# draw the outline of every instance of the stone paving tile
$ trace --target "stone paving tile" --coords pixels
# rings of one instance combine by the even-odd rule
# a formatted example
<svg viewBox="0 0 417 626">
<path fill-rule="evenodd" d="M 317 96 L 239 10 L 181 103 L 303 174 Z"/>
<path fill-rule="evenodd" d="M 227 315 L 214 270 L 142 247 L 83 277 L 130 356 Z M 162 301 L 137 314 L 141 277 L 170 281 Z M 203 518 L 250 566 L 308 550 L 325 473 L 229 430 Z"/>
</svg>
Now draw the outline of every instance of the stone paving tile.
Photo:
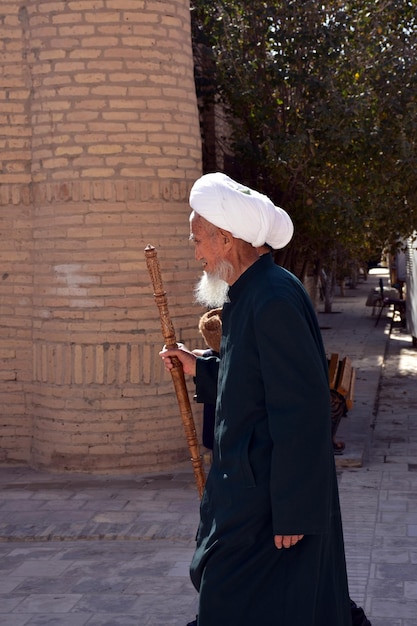
<svg viewBox="0 0 417 626">
<path fill-rule="evenodd" d="M 394 620 L 390 617 L 386 618 L 381 618 L 383 619 L 373 618 L 372 621 L 372 626 L 405 626 L 405 625 L 402 621 L 398 620 Z"/>
<path fill-rule="evenodd" d="M 0 613 L 1 625 L 4 626 L 26 626 L 30 623 L 31 615 L 15 615 L 17 614 L 1 615 Z M 45 616 L 45 620 L 43 626 L 51 622 L 47 622 L 48 616 Z M 80 625 L 76 624 L 70 626 L 83 626 L 82 622 Z M 32 624 L 33 626 L 33 621 Z"/>
<path fill-rule="evenodd" d="M 50 614 L 57 614 L 67 613 L 73 610 L 76 605 L 80 602 L 82 595 L 80 594 L 57 594 L 45 593 L 43 594 L 30 594 L 24 597 L 17 595 L 15 597 L 12 593 L 10 597 L 19 599 L 19 603 L 14 609 L 14 613 L 33 613 L 37 614 L 41 613 Z"/>
</svg>

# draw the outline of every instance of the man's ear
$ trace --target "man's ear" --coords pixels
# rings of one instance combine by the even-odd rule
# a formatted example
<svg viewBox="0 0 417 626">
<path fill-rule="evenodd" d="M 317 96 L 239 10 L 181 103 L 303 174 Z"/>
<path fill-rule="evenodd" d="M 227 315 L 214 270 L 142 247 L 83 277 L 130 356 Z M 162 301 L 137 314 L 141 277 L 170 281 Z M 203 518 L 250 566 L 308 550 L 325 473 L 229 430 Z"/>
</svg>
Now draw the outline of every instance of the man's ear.
<svg viewBox="0 0 417 626">
<path fill-rule="evenodd" d="M 233 236 L 229 231 L 223 229 L 219 229 L 219 235 L 225 249 L 229 249 L 232 246 L 234 237 Z"/>
</svg>

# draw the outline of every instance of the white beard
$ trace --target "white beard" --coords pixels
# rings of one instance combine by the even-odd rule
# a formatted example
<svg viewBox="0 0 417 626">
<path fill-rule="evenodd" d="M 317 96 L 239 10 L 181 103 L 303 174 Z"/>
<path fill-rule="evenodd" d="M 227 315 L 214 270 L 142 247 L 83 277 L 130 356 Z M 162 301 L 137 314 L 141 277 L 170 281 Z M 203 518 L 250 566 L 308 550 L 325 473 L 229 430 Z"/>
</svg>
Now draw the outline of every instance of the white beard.
<svg viewBox="0 0 417 626">
<path fill-rule="evenodd" d="M 204 272 L 202 276 L 195 287 L 194 296 L 197 303 L 210 308 L 215 308 L 222 307 L 225 302 L 228 302 L 228 292 L 229 286 L 227 279 L 230 275 L 233 269 L 229 263 L 222 261 L 219 264 L 214 273 L 210 273 Z"/>
</svg>

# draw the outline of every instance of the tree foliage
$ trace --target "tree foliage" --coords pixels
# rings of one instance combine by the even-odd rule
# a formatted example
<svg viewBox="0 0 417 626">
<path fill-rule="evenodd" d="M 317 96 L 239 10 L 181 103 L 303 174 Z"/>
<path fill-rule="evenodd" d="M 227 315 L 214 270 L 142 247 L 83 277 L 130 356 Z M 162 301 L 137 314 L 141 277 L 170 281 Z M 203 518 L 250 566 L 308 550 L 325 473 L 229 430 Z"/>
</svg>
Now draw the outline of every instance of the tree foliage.
<svg viewBox="0 0 417 626">
<path fill-rule="evenodd" d="M 302 258 L 328 268 L 355 260 L 363 261 L 385 246 L 408 236 L 416 229 L 417 113 L 417 0 L 270 0 L 192 0 L 192 12 L 197 80 L 205 79 L 211 87 L 206 96 L 221 103 L 229 123 L 228 142 L 235 161 L 224 168 L 230 174 L 266 193 L 292 215 L 296 229 L 288 265 L 293 270 Z M 209 65 L 203 63 L 197 51 L 202 49 Z"/>
</svg>

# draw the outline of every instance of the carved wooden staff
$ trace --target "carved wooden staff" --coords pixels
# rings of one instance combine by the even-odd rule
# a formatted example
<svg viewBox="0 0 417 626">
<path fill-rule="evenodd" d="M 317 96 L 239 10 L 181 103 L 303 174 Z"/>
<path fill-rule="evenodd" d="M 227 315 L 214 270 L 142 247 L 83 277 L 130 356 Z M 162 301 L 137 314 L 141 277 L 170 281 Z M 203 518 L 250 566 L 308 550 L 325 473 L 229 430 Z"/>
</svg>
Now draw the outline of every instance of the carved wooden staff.
<svg viewBox="0 0 417 626">
<path fill-rule="evenodd" d="M 182 364 L 178 358 L 174 357 L 172 360 L 173 366 L 171 372 L 184 429 L 188 446 L 191 456 L 191 461 L 200 498 L 203 493 L 205 482 L 205 474 L 201 456 L 199 450 L 199 445 L 184 375 Z M 145 256 L 154 291 L 154 298 L 158 308 L 161 324 L 163 338 L 167 348 L 178 348 L 173 325 L 169 315 L 167 298 L 163 286 L 159 263 L 156 250 L 152 245 L 148 245 L 145 249 Z"/>
</svg>

